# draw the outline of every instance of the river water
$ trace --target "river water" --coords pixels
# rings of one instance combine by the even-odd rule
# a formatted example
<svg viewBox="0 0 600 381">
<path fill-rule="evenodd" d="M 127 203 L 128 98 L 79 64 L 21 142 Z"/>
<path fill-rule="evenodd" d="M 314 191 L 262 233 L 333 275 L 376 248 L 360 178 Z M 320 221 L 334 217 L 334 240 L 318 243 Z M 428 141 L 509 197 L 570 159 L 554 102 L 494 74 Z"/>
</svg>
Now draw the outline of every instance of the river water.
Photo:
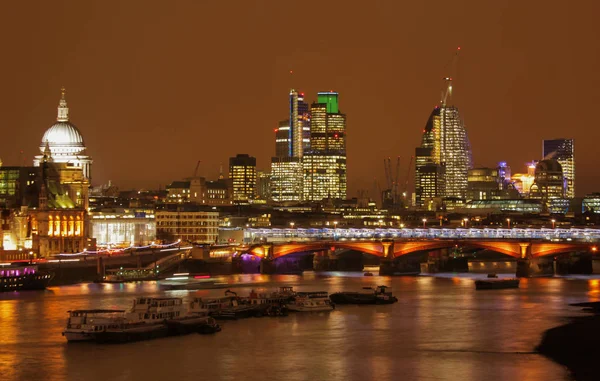
<svg viewBox="0 0 600 381">
<path fill-rule="evenodd" d="M 567 380 L 571 377 L 565 368 L 533 352 L 544 331 L 564 322 L 564 317 L 579 314 L 568 303 L 600 299 L 600 279 L 523 279 L 518 290 L 475 291 L 472 275 L 432 277 L 363 277 L 361 273 L 333 273 L 317 274 L 308 271 L 303 276 L 267 275 L 236 275 L 222 278 L 231 284 L 252 282 L 256 285 L 234 289 L 243 296 L 252 289 L 269 291 L 280 285 L 292 285 L 299 291 L 348 291 L 381 284 L 391 285 L 400 302 L 386 306 L 340 306 L 330 313 L 291 314 L 280 318 L 256 318 L 222 323 L 223 331 L 214 335 L 193 335 L 120 345 L 68 344 L 61 335 L 69 309 L 110 308 L 128 308 L 135 296 L 169 296 L 186 298 L 224 295 L 224 289 L 188 291 L 163 291 L 156 282 L 121 284 L 84 284 L 56 287 L 44 291 L 0 294 L 0 379 L 5 380 L 254 380 L 462 380 Z"/>
</svg>

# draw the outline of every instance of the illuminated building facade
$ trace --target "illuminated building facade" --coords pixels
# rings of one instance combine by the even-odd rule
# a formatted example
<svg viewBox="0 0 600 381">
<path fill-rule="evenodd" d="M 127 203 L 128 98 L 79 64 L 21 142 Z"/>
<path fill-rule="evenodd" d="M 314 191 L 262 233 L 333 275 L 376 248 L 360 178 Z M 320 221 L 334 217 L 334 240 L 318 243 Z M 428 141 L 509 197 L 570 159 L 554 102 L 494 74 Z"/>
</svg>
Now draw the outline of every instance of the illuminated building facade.
<svg viewBox="0 0 600 381">
<path fill-rule="evenodd" d="M 5 167 L 0 165 L 0 207 L 7 208 L 13 208 L 23 206 L 36 206 L 37 204 L 39 183 L 41 179 L 41 172 L 40 167 Z"/>
<path fill-rule="evenodd" d="M 565 196 L 568 198 L 575 198 L 575 171 L 574 148 L 574 143 L 573 139 L 552 139 L 552 140 L 543 140 L 543 155 L 544 159 L 553 159 L 558 161 L 562 168 L 565 183 Z"/>
<path fill-rule="evenodd" d="M 234 203 L 246 203 L 256 198 L 256 158 L 252 157 L 247 154 L 239 154 L 235 157 L 230 158 L 229 163 L 229 177 L 232 182 L 233 198 Z"/>
<path fill-rule="evenodd" d="M 42 153 L 34 158 L 33 165 L 39 167 L 44 156 L 51 155 L 54 163 L 64 163 L 68 166 L 79 168 L 86 179 L 91 180 L 91 173 L 92 159 L 86 153 L 86 149 L 83 138 L 78 128 L 69 121 L 69 111 L 65 97 L 65 91 L 63 87 L 61 97 L 58 108 L 57 122 L 44 133 L 40 146 L 40 152 Z"/>
<path fill-rule="evenodd" d="M 589 213 L 593 213 L 600 214 L 600 193 L 592 193 L 585 196 L 582 201 L 582 212 L 584 213 L 588 212 Z"/>
<path fill-rule="evenodd" d="M 215 211 L 202 210 L 197 208 L 178 206 L 176 210 L 159 210 L 155 212 L 156 224 L 156 238 L 168 242 L 172 242 L 180 239 L 184 242 L 209 244 L 208 243 L 216 243 L 218 236 L 219 213 Z"/>
<path fill-rule="evenodd" d="M 565 186 L 562 168 L 559 162 L 553 159 L 546 159 L 537 163 L 535 170 L 535 179 L 533 184 L 530 189 L 530 193 L 529 197 L 533 199 L 539 199 L 547 204 L 549 199 L 561 199 L 565 197 Z"/>
<path fill-rule="evenodd" d="M 271 197 L 274 202 L 298 202 L 302 201 L 303 187 L 303 172 L 302 159 L 297 157 L 273 157 L 271 160 L 271 172 L 270 193 Z"/>
<path fill-rule="evenodd" d="M 232 192 L 229 179 L 221 179 L 214 181 L 208 181 L 203 177 L 194 177 L 183 181 L 175 181 L 167 186 L 167 194 L 164 202 L 172 204 L 193 203 L 201 205 L 218 206 L 225 206 L 233 204 L 232 197 Z"/>
<path fill-rule="evenodd" d="M 511 182 L 515 189 L 519 192 L 522 197 L 529 197 L 531 187 L 535 179 L 535 174 L 536 162 L 526 163 L 527 169 L 527 173 L 518 173 L 512 174 L 511 178 Z"/>
<path fill-rule="evenodd" d="M 303 199 L 307 201 L 320 201 L 324 199 L 345 199 L 347 194 L 346 151 L 346 115 L 339 112 L 338 92 L 318 92 L 318 102 L 311 104 L 310 153 L 303 155 L 304 182 L 303 187 Z"/>
<path fill-rule="evenodd" d="M 91 213 L 89 222 L 90 226 L 90 236 L 96 240 L 96 244 L 100 246 L 124 247 L 148 245 L 156 239 L 156 227 L 154 210 L 148 210 L 140 211 L 125 209 L 119 210 L 106 210 Z"/>
<path fill-rule="evenodd" d="M 345 199 L 347 194 L 346 157 L 339 155 L 323 155 L 310 153 L 303 157 L 303 169 L 305 174 L 303 188 L 304 200 L 311 201 L 321 201 L 325 199 Z"/>
<path fill-rule="evenodd" d="M 483 200 L 496 198 L 501 187 L 501 183 L 498 169 L 492 168 L 476 168 L 468 170 L 467 200 Z"/>
</svg>

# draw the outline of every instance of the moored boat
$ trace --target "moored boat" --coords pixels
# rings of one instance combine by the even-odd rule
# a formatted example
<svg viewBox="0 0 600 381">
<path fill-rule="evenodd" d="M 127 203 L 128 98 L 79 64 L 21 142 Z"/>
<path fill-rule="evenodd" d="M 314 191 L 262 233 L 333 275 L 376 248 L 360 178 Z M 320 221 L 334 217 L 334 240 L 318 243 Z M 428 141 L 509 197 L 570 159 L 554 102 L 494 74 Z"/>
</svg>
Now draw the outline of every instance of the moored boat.
<svg viewBox="0 0 600 381">
<path fill-rule="evenodd" d="M 378 286 L 376 288 L 366 287 L 362 288 L 371 291 L 369 292 L 339 292 L 330 295 L 330 300 L 336 304 L 391 304 L 396 302 L 399 300 L 390 292 L 386 291 L 387 286 Z"/>
<path fill-rule="evenodd" d="M 127 321 L 124 316 L 124 310 L 96 309 L 90 310 L 76 310 L 68 311 L 69 315 L 66 327 L 62 334 L 69 342 L 78 341 L 89 341 L 94 340 L 94 334 L 98 332 L 103 331 L 109 328 L 118 328 Z"/>
<path fill-rule="evenodd" d="M 477 290 L 491 289 L 501 289 L 518 288 L 520 281 L 518 278 L 489 278 L 485 279 L 480 279 L 475 281 L 475 285 Z"/>
<path fill-rule="evenodd" d="M 247 304 L 241 304 L 237 295 L 229 295 L 224 297 L 207 299 L 199 298 L 195 298 L 190 304 L 190 313 L 201 316 L 210 316 L 216 319 L 229 319 L 233 320 L 243 318 L 251 317 L 255 315 L 258 307 Z"/>
<path fill-rule="evenodd" d="M 293 301 L 287 304 L 287 306 L 290 311 L 303 312 L 313 312 L 332 311 L 335 307 L 330 300 L 327 292 L 298 292 L 296 296 Z"/>
<path fill-rule="evenodd" d="M 55 275 L 51 272 L 39 270 L 37 265 L 33 264 L 29 264 L 13 263 L 14 264 L 0 266 L 0 292 L 9 291 L 32 290 L 42 290 L 46 288 Z"/>
</svg>

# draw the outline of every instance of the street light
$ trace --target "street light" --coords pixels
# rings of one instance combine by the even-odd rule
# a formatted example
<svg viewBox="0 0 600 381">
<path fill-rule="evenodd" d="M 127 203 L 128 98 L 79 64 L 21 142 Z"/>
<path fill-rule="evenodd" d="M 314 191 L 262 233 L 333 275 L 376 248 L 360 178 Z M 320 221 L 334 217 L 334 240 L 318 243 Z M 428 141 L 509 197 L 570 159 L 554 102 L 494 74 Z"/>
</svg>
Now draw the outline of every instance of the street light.
<svg viewBox="0 0 600 381">
<path fill-rule="evenodd" d="M 469 219 L 467 218 L 464 218 L 463 220 L 465 228 L 466 226 L 467 228 L 468 224 Z"/>
<path fill-rule="evenodd" d="M 509 230 L 510 228 L 510 222 L 511 222 L 510 218 L 508 218 L 506 219 Z"/>
<path fill-rule="evenodd" d="M 290 225 L 293 230 L 295 223 L 294 222 L 290 222 Z"/>
<path fill-rule="evenodd" d="M 554 219 L 551 220 L 552 224 L 552 228 L 555 229 L 555 226 L 556 220 Z"/>
<path fill-rule="evenodd" d="M 400 225 L 401 230 L 402 229 L 406 226 L 402 223 Z"/>
<path fill-rule="evenodd" d="M 422 219 L 423 225 L 424 229 L 426 226 L 427 219 L 425 218 Z"/>
</svg>

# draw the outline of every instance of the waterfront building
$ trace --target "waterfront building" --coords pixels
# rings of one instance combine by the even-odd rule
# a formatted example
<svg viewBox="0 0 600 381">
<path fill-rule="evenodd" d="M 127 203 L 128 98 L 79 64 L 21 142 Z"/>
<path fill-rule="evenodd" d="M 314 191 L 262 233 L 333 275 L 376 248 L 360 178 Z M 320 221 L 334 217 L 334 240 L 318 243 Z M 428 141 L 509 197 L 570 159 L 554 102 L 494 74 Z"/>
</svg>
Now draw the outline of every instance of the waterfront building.
<svg viewBox="0 0 600 381">
<path fill-rule="evenodd" d="M 218 206 L 226 206 L 232 204 L 232 191 L 229 179 L 220 179 L 213 181 L 208 181 L 203 177 L 194 177 L 181 181 L 175 181 L 167 186 L 167 194 L 163 202 L 172 204 L 193 203 L 201 205 Z"/>
<path fill-rule="evenodd" d="M 256 158 L 248 155 L 249 154 L 239 154 L 235 157 L 230 158 L 229 163 L 229 177 L 232 181 L 233 197 L 233 201 L 236 203 L 247 203 L 256 198 Z"/>
<path fill-rule="evenodd" d="M 70 122 L 69 111 L 65 97 L 65 91 L 63 87 L 61 98 L 59 102 L 57 120 L 44 134 L 40 146 L 40 155 L 35 156 L 33 163 L 34 167 L 39 167 L 44 156 L 50 154 L 54 163 L 64 163 L 68 166 L 75 167 L 81 169 L 85 178 L 89 181 L 91 180 L 91 173 L 92 159 L 86 153 L 86 148 L 83 137 L 78 128 Z"/>
<path fill-rule="evenodd" d="M 135 246 L 143 246 L 151 244 L 156 239 L 156 226 L 154 210 L 116 209 L 105 209 L 90 213 L 89 223 L 90 237 L 96 240 L 98 246 L 124 247 Z"/>
<path fill-rule="evenodd" d="M 192 205 L 179 205 L 175 208 L 168 208 L 164 210 L 157 210 L 155 214 L 156 224 L 156 238 L 168 242 L 172 242 L 180 239 L 185 242 L 201 244 L 206 244 L 215 243 L 218 236 L 219 214 L 217 211 L 195 207 Z"/>
<path fill-rule="evenodd" d="M 539 200 L 523 199 L 504 199 L 498 200 L 473 200 L 468 202 L 459 210 L 455 210 L 455 212 L 478 213 L 484 214 L 498 212 L 507 213 L 523 213 L 538 214 L 542 212 L 544 208 L 542 202 Z"/>
<path fill-rule="evenodd" d="M 303 193 L 303 199 L 307 201 L 321 201 L 325 199 L 345 199 L 347 192 L 346 155 L 346 115 L 339 112 L 338 92 L 319 92 L 318 97 L 318 102 L 311 105 L 310 153 L 304 155 L 302 159 L 304 176 Z"/>
<path fill-rule="evenodd" d="M 470 145 L 465 127 L 457 107 L 447 104 L 452 90 L 451 79 L 447 78 L 447 88 L 440 105 L 435 107 L 429 117 L 423 132 L 421 146 L 422 150 L 416 152 L 415 168 L 416 200 L 417 206 L 423 207 L 424 197 L 417 194 L 423 194 L 423 190 L 418 189 L 423 182 L 419 177 L 434 172 L 440 173 L 441 177 L 436 188 L 435 197 L 465 198 L 468 184 L 468 170 L 472 168 L 472 158 Z M 437 171 L 420 171 L 419 168 L 432 165 L 442 167 Z"/>
<path fill-rule="evenodd" d="M 574 148 L 574 143 L 573 139 L 554 139 L 550 140 L 543 140 L 543 159 L 553 159 L 558 161 L 562 168 L 565 183 L 565 196 L 568 198 L 575 198 L 575 171 Z"/>
<path fill-rule="evenodd" d="M 585 213 L 587 212 L 590 213 L 600 214 L 600 192 L 595 192 L 585 196 L 582 201 L 582 212 Z"/>
<path fill-rule="evenodd" d="M 565 197 L 565 183 L 562 168 L 559 162 L 554 159 L 546 159 L 537 163 L 535 170 L 535 177 L 534 182 L 530 189 L 530 193 L 529 197 L 533 199 L 540 199 L 547 205 L 549 199 L 561 199 Z"/>
<path fill-rule="evenodd" d="M 501 181 L 498 169 L 494 168 L 475 168 L 469 170 L 467 179 L 468 179 L 467 191 L 466 196 L 467 200 L 483 200 L 497 198 L 498 192 L 501 188 Z"/>
<path fill-rule="evenodd" d="M 270 191 L 271 199 L 275 202 L 298 202 L 302 201 L 303 189 L 303 170 L 302 159 L 297 157 L 273 157 L 271 160 L 271 172 Z"/>
</svg>

